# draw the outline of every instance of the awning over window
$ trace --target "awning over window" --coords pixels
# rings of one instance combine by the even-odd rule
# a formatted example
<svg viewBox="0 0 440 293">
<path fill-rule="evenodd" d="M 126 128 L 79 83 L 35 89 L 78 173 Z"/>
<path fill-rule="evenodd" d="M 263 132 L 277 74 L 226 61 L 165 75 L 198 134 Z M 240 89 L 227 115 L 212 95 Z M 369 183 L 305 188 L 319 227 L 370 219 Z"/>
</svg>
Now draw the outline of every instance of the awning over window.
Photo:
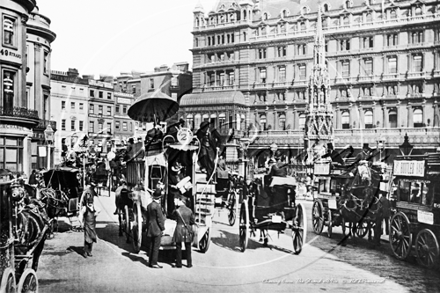
<svg viewBox="0 0 440 293">
<path fill-rule="evenodd" d="M 234 104 L 239 105 L 246 105 L 244 96 L 241 91 L 224 91 L 220 92 L 213 92 L 195 93 L 187 94 L 182 97 L 180 101 L 180 107 L 191 106 L 201 106 Z"/>
</svg>

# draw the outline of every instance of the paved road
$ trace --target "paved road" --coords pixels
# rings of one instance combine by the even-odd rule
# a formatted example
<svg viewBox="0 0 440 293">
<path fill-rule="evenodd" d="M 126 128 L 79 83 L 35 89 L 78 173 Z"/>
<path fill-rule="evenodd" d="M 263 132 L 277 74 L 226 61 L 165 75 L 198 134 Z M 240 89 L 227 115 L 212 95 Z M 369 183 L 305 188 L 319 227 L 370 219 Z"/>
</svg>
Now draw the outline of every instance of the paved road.
<svg viewBox="0 0 440 293">
<path fill-rule="evenodd" d="M 440 292 L 438 273 L 424 270 L 415 264 L 399 261 L 390 256 L 385 244 L 379 249 L 371 249 L 367 241 L 363 240 L 349 241 L 346 247 L 339 246 L 340 235 L 337 228 L 333 239 L 308 233 L 307 242 L 301 255 L 293 255 L 290 231 L 279 235 L 272 231 L 269 247 L 265 247 L 256 239 L 250 238 L 248 249 L 243 253 L 238 249 L 238 224 L 231 228 L 227 223 L 226 213 L 222 211 L 214 217 L 211 246 L 206 254 L 193 251 L 194 267 L 178 269 L 172 267 L 174 257 L 169 253 L 162 253 L 159 260 L 165 267 L 161 270 L 148 268 L 145 250 L 138 254 L 131 253 L 131 245 L 126 243 L 124 237 L 118 237 L 116 217 L 112 214 L 114 210 L 113 197 L 99 197 L 98 202 L 103 212 L 98 217 L 97 231 L 100 239 L 94 250 L 94 257 L 85 259 L 81 255 L 83 237 L 82 233 L 74 232 L 57 233 L 54 239 L 48 240 L 42 256 L 38 275 L 40 282 L 40 292 L 48 293 L 55 292 L 144 292 L 148 291 L 169 292 L 313 292 L 321 291 L 338 292 L 352 291 L 373 292 Z M 312 202 L 304 202 L 309 220 L 309 229 L 311 229 L 310 212 Z"/>
</svg>

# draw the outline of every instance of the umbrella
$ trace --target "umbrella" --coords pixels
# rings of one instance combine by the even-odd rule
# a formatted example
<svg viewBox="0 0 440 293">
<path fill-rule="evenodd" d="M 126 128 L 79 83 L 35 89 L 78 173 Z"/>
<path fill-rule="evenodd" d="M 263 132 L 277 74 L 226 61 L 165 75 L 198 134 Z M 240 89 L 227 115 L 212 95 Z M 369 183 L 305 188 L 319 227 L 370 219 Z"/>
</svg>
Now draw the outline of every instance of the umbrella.
<svg viewBox="0 0 440 293">
<path fill-rule="evenodd" d="M 164 121 L 169 118 L 177 112 L 179 108 L 178 102 L 173 98 L 158 90 L 157 91 L 151 92 L 145 95 L 141 95 L 135 102 L 128 110 L 128 116 L 134 120 L 142 122 L 153 122 Z"/>
</svg>

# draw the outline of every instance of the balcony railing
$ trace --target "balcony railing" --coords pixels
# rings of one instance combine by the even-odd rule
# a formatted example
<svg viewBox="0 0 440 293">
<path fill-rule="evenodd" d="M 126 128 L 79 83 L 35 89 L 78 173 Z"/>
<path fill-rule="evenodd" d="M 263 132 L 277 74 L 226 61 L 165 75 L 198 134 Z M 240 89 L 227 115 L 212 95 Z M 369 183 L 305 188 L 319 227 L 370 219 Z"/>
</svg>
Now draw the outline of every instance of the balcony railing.
<svg viewBox="0 0 440 293">
<path fill-rule="evenodd" d="M 0 116 L 7 116 L 20 118 L 35 119 L 39 119 L 37 110 L 31 110 L 26 108 L 18 107 L 10 107 L 4 108 L 6 107 L 0 107 Z"/>
</svg>

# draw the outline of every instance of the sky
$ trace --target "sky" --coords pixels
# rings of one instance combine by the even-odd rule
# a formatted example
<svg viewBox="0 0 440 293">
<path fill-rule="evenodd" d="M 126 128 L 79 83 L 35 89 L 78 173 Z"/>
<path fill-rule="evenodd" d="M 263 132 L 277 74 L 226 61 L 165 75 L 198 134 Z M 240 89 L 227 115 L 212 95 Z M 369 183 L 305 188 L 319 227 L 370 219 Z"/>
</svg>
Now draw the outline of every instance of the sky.
<svg viewBox="0 0 440 293">
<path fill-rule="evenodd" d="M 192 54 L 190 50 L 193 46 L 193 11 L 197 3 L 201 3 L 206 13 L 216 4 L 217 0 L 125 0 L 121 1 L 111 0 L 37 0 L 40 14 L 44 15 L 51 19 L 51 29 L 57 36 L 52 44 L 51 69 L 59 71 L 67 71 L 69 67 L 78 69 L 80 75 L 92 74 L 97 78 L 99 74 L 117 76 L 124 72 L 138 71 L 143 72 L 153 71 L 155 67 L 165 64 L 169 66 L 177 62 L 189 62 L 192 68 Z"/>
</svg>

